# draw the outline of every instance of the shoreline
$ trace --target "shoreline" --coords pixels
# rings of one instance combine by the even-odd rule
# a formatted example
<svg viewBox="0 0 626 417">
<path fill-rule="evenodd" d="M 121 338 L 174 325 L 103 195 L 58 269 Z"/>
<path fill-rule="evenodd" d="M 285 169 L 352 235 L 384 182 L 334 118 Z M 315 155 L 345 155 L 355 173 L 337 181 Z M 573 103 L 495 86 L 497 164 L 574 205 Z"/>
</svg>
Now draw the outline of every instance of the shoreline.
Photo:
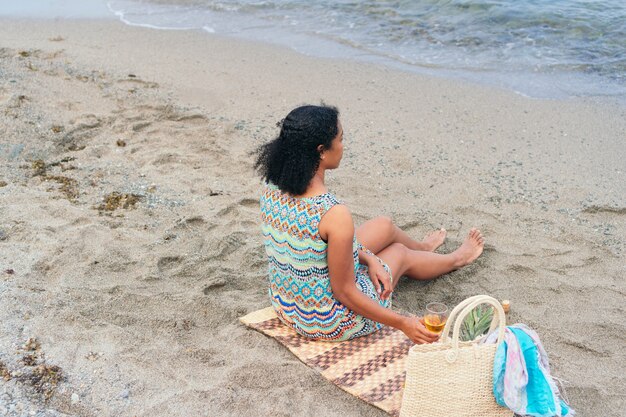
<svg viewBox="0 0 626 417">
<path fill-rule="evenodd" d="M 287 48 L 200 33 L 141 29 L 113 20 L 42 21 L 0 19 L 0 121 L 7 129 L 0 155 L 0 249 L 0 363 L 29 373 L 21 358 L 27 338 L 36 338 L 41 345 L 38 360 L 61 367 L 64 375 L 47 404 L 38 391 L 17 377 L 0 384 L 0 407 L 22 403 L 26 410 L 54 410 L 47 415 L 277 415 L 291 409 L 290 415 L 385 415 L 328 383 L 271 340 L 238 324 L 238 317 L 267 305 L 263 246 L 258 228 L 258 179 L 253 172 L 250 152 L 276 133 L 275 123 L 296 105 L 324 101 L 339 107 L 346 134 L 344 163 L 328 177 L 330 187 L 352 209 L 356 224 L 377 215 L 387 215 L 416 238 L 441 225 L 450 233 L 442 252 L 452 251 L 472 225 L 480 227 L 487 239 L 486 251 L 473 266 L 426 283 L 401 280 L 393 305 L 416 313 L 435 298 L 452 306 L 471 294 L 486 293 L 512 302 L 510 322 L 522 321 L 538 332 L 550 356 L 554 375 L 566 380 L 568 397 L 578 414 L 616 416 L 623 405 L 624 321 L 624 253 L 626 249 L 626 188 L 623 167 L 626 110 L 615 103 L 592 99 L 529 99 L 495 88 L 401 72 L 377 65 L 304 56 Z M 116 192 L 128 197 L 104 200 Z"/>
<path fill-rule="evenodd" d="M 354 45 L 349 42 L 314 34 L 290 32 L 284 27 L 274 29 L 260 28 L 259 32 L 239 31 L 231 33 L 216 33 L 210 26 L 194 27 L 168 27 L 147 23 L 136 23 L 124 18 L 123 13 L 112 9 L 108 2 L 102 6 L 107 9 L 109 15 L 103 16 L 52 17 L 34 16 L 0 16 L 0 20 L 48 21 L 116 21 L 130 27 L 152 30 L 199 33 L 221 39 L 253 44 L 260 44 L 272 48 L 285 49 L 312 59 L 347 61 L 368 66 L 383 67 L 393 71 L 416 75 L 420 77 L 440 79 L 458 83 L 474 85 L 479 88 L 499 90 L 535 100 L 580 100 L 626 107 L 626 90 L 620 95 L 615 95 L 613 89 L 622 87 L 618 84 L 596 78 L 590 74 L 562 73 L 501 72 L 485 69 L 463 70 L 432 64 L 418 64 L 405 61 L 402 57 Z M 575 78 L 578 86 L 593 84 L 595 93 L 590 91 L 582 95 L 575 94 L 574 87 L 569 85 Z"/>
</svg>

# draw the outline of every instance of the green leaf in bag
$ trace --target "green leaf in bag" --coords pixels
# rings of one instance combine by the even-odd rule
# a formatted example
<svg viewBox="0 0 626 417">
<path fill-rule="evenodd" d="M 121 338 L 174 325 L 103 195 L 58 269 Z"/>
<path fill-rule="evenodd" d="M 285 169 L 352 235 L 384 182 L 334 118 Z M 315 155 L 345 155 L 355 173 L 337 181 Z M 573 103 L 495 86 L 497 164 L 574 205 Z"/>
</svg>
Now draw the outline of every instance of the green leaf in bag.
<svg viewBox="0 0 626 417">
<path fill-rule="evenodd" d="M 482 330 L 483 328 L 485 332 L 488 331 L 489 327 L 491 324 L 493 317 L 493 308 L 489 308 L 486 314 L 485 314 L 480 318 L 476 327 Z"/>
<path fill-rule="evenodd" d="M 461 327 L 461 341 L 470 341 L 475 339 L 488 332 L 493 316 L 493 307 L 484 308 L 483 306 L 478 306 L 467 315 L 464 320 Z"/>
</svg>

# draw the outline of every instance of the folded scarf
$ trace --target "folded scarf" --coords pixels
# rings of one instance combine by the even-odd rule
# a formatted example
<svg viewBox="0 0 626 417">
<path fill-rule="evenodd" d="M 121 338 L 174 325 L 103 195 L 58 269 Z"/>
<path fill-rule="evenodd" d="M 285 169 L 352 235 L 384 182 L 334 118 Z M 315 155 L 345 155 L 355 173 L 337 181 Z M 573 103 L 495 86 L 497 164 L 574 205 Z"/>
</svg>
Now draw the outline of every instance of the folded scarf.
<svg viewBox="0 0 626 417">
<path fill-rule="evenodd" d="M 548 357 L 537 334 L 524 324 L 517 324 L 506 328 L 504 341 L 498 348 L 495 355 L 493 374 L 493 392 L 497 403 L 510 409 L 517 414 L 535 417 L 569 417 L 575 414 L 565 401 L 561 399 L 559 390 L 554 379 L 550 374 Z M 497 339 L 497 331 L 491 333 L 486 339 L 484 343 L 495 343 Z"/>
</svg>

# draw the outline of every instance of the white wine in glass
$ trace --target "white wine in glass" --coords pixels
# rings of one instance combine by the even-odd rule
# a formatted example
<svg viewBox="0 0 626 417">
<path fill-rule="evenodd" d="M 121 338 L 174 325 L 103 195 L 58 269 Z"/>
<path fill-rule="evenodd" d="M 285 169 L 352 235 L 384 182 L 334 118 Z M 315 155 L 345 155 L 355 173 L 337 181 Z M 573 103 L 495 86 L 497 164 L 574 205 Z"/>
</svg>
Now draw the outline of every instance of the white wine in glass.
<svg viewBox="0 0 626 417">
<path fill-rule="evenodd" d="M 425 327 L 430 331 L 437 334 L 441 333 L 446 323 L 448 315 L 448 309 L 446 305 L 442 303 L 438 302 L 433 302 L 428 304 L 426 308 L 426 312 L 424 318 Z"/>
</svg>

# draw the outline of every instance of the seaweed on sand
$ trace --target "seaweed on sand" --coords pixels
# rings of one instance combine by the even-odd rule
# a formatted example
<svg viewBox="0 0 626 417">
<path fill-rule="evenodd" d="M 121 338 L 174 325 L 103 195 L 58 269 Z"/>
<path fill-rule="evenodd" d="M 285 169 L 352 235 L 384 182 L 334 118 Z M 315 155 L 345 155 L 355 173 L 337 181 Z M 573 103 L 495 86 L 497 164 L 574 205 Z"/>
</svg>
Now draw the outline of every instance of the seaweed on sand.
<svg viewBox="0 0 626 417">
<path fill-rule="evenodd" d="M 58 366 L 43 363 L 34 367 L 32 373 L 25 375 L 27 381 L 38 393 L 43 395 L 46 400 L 49 400 L 55 392 L 59 382 L 63 380 L 63 370 Z"/>
<path fill-rule="evenodd" d="M 33 170 L 33 176 L 40 176 L 45 181 L 53 181 L 60 184 L 60 190 L 69 201 L 74 201 L 79 197 L 78 182 L 74 179 L 65 176 L 55 175 L 49 175 L 47 172 L 48 168 L 60 165 L 63 168 L 62 162 L 69 162 L 75 158 L 65 158 L 59 161 L 47 164 L 42 160 L 40 159 L 32 161 L 31 166 Z"/>
<path fill-rule="evenodd" d="M 42 359 L 44 354 L 40 354 L 41 345 L 36 338 L 29 338 L 22 347 L 28 353 L 24 354 L 21 361 L 27 368 L 24 373 L 20 373 L 17 380 L 32 387 L 38 393 L 42 395 L 47 402 L 54 394 L 58 385 L 64 378 L 62 369 L 59 366 L 46 364 L 43 359 L 38 364 L 40 356 Z"/>
<path fill-rule="evenodd" d="M 5 381 L 9 381 L 11 378 L 11 374 L 10 372 L 6 366 L 1 360 L 0 362 L 0 378 L 1 378 Z"/>
<path fill-rule="evenodd" d="M 130 209 L 134 208 L 136 204 L 144 197 L 140 196 L 142 195 L 115 192 L 113 192 L 105 196 L 102 204 L 98 206 L 98 210 L 105 211 L 113 211 L 120 208 L 125 209 Z"/>
<path fill-rule="evenodd" d="M 31 164 L 31 168 L 33 169 L 33 176 L 42 176 L 46 175 L 47 166 L 45 162 L 43 160 L 39 159 L 38 160 L 34 160 Z"/>
<path fill-rule="evenodd" d="M 48 181 L 54 181 L 61 185 L 60 190 L 66 197 L 69 201 L 74 201 L 79 197 L 78 182 L 71 178 L 63 176 L 53 175 L 47 175 L 43 178 Z"/>
</svg>

